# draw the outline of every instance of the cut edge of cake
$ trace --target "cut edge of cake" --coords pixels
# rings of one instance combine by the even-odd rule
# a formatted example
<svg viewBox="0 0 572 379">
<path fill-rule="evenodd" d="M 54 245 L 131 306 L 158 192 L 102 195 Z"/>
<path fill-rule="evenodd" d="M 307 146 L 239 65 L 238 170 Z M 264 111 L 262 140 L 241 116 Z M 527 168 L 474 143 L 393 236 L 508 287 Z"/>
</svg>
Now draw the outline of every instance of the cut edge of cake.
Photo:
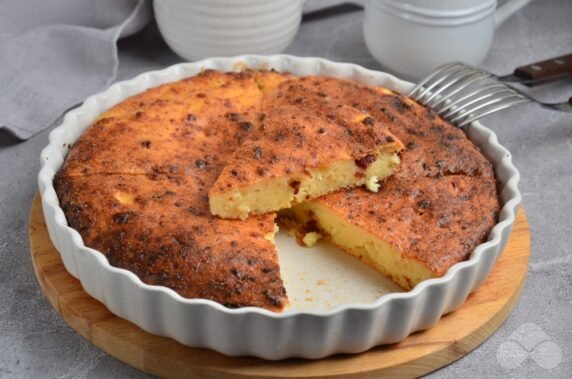
<svg viewBox="0 0 572 379">
<path fill-rule="evenodd" d="M 441 276 L 427 267 L 421 261 L 406 258 L 395 246 L 375 236 L 366 230 L 343 219 L 340 215 L 318 202 L 312 201 L 302 203 L 290 209 L 280 212 L 279 223 L 296 236 L 300 246 L 312 247 L 318 240 L 324 239 L 375 269 L 401 287 L 406 290 L 412 290 L 420 281 Z"/>
<path fill-rule="evenodd" d="M 379 188 L 379 182 L 393 174 L 400 164 L 399 152 L 402 146 L 396 142 L 390 142 L 371 154 L 367 154 L 356 159 L 349 159 L 339 160 L 325 167 L 306 168 L 303 172 L 281 176 L 242 187 L 227 192 L 209 193 L 210 212 L 214 215 L 224 218 L 235 218 L 244 219 L 253 214 L 263 214 L 289 208 L 295 205 L 341 189 L 363 186 L 373 192 L 377 192 Z"/>
</svg>

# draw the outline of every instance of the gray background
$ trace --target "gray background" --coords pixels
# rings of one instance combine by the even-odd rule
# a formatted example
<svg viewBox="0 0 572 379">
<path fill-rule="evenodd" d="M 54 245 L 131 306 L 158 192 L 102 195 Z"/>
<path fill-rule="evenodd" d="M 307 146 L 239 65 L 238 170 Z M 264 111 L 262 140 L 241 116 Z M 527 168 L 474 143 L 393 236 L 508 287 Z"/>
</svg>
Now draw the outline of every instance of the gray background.
<svg viewBox="0 0 572 379">
<path fill-rule="evenodd" d="M 454 363 L 432 374 L 436 377 L 563 377 L 572 371 L 572 259 L 571 251 L 572 212 L 572 115 L 543 110 L 533 105 L 524 105 L 487 118 L 484 123 L 496 131 L 500 140 L 513 154 L 514 160 L 522 175 L 521 189 L 532 232 L 532 254 L 528 277 L 522 296 L 515 310 L 498 332 L 471 353 Z M 52 308 L 43 295 L 34 277 L 28 250 L 27 219 L 32 197 L 37 190 L 36 177 L 39 167 L 39 152 L 47 143 L 49 129 L 24 142 L 19 142 L 5 133 L 0 136 L 0 377 L 68 377 L 89 378 L 112 377 L 146 377 L 143 373 L 117 360 L 96 348 L 73 331 Z M 547 0 L 534 2 L 511 18 L 498 29 L 492 50 L 482 67 L 497 73 L 507 73 L 519 65 L 572 51 L 572 0 Z M 361 32 L 363 11 L 301 24 L 300 31 L 287 53 L 303 56 L 319 56 L 338 61 L 354 62 L 375 69 L 381 68 L 370 56 L 365 47 Z M 181 61 L 162 41 L 155 25 L 150 25 L 142 33 L 119 42 L 120 64 L 118 80 L 129 78 L 143 71 L 161 68 Z M 534 327 L 543 331 L 554 344 L 544 345 L 545 350 L 528 347 L 541 365 L 529 356 L 519 367 L 511 368 L 501 365 L 524 352 L 506 342 L 517 337 L 514 333 L 520 328 L 521 346 L 533 342 Z M 545 100 L 563 100 L 572 96 L 572 81 L 531 89 L 533 95 Z M 556 367 L 546 370 L 546 362 Z M 563 357 L 558 360 L 558 350 Z"/>
</svg>

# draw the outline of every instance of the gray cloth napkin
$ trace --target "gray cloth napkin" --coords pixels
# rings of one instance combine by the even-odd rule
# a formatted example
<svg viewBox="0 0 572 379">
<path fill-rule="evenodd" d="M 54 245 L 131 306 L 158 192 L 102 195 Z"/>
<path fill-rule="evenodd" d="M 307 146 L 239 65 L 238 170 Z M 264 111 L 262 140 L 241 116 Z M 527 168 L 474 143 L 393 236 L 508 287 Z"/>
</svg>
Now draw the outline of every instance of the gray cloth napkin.
<svg viewBox="0 0 572 379">
<path fill-rule="evenodd" d="M 117 39 L 139 32 L 150 21 L 152 14 L 150 0 L 0 0 L 0 129 L 6 129 L 20 139 L 26 139 L 51 125 L 64 111 L 107 86 L 114 80 L 118 68 Z"/>
</svg>

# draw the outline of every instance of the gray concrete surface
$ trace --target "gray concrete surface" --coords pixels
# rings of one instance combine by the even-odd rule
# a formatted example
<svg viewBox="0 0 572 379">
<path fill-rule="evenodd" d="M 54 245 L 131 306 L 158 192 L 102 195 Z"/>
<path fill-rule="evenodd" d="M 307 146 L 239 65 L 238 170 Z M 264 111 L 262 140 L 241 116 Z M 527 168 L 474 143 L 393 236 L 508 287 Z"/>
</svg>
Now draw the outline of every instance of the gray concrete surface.
<svg viewBox="0 0 572 379">
<path fill-rule="evenodd" d="M 522 173 L 521 189 L 532 232 L 532 256 L 527 282 L 517 307 L 504 325 L 482 345 L 458 361 L 429 375 L 444 378 L 471 377 L 569 377 L 572 370 L 572 216 L 572 115 L 546 111 L 531 105 L 525 105 L 488 118 L 484 122 L 498 133 L 499 139 L 513 154 L 515 163 Z M 37 189 L 36 178 L 39 167 L 39 152 L 46 145 L 49 129 L 27 141 L 17 142 L 4 133 L 0 137 L 0 377 L 65 378 L 146 377 L 143 373 L 107 355 L 75 333 L 52 308 L 42 294 L 33 273 L 28 250 L 27 219 L 32 198 Z M 493 48 L 483 67 L 503 74 L 518 65 L 572 51 L 572 0 L 547 0 L 533 2 L 498 29 Z M 380 68 L 367 53 L 361 34 L 362 11 L 304 24 L 288 53 L 304 56 L 320 56 L 339 61 L 355 62 L 371 68 Z M 150 26 L 142 33 L 120 43 L 120 79 L 129 78 L 143 71 L 160 68 L 181 61 L 163 43 L 155 26 Z M 572 81 L 530 90 L 538 99 L 561 100 L 572 96 Z"/>
</svg>

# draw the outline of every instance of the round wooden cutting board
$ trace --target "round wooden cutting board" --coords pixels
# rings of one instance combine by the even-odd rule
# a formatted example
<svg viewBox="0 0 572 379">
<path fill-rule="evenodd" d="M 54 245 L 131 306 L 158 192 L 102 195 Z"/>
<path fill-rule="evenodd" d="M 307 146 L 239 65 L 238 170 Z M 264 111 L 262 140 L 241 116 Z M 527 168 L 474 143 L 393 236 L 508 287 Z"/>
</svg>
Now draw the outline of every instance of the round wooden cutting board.
<svg viewBox="0 0 572 379">
<path fill-rule="evenodd" d="M 462 308 L 443 317 L 439 323 L 431 329 L 413 334 L 400 343 L 376 348 L 364 353 L 352 355 L 337 355 L 318 360 L 290 359 L 276 362 L 246 357 L 238 358 L 230 357 L 205 349 L 187 347 L 167 338 L 149 334 L 133 324 L 114 315 L 102 304 L 85 293 L 79 282 L 66 271 L 57 251 L 51 242 L 44 220 L 39 195 L 35 196 L 31 210 L 29 228 L 32 260 L 37 278 L 44 292 L 53 306 L 76 331 L 99 348 L 131 366 L 162 377 L 223 378 L 261 377 L 282 378 L 298 377 L 305 378 L 326 377 L 351 378 L 377 377 L 382 375 L 411 377 L 422 375 L 449 364 L 471 351 L 496 331 L 510 314 L 518 299 L 526 277 L 530 252 L 530 237 L 529 226 L 523 210 L 519 211 L 509 242 L 485 283 L 475 292 L 469 296 Z"/>
</svg>

